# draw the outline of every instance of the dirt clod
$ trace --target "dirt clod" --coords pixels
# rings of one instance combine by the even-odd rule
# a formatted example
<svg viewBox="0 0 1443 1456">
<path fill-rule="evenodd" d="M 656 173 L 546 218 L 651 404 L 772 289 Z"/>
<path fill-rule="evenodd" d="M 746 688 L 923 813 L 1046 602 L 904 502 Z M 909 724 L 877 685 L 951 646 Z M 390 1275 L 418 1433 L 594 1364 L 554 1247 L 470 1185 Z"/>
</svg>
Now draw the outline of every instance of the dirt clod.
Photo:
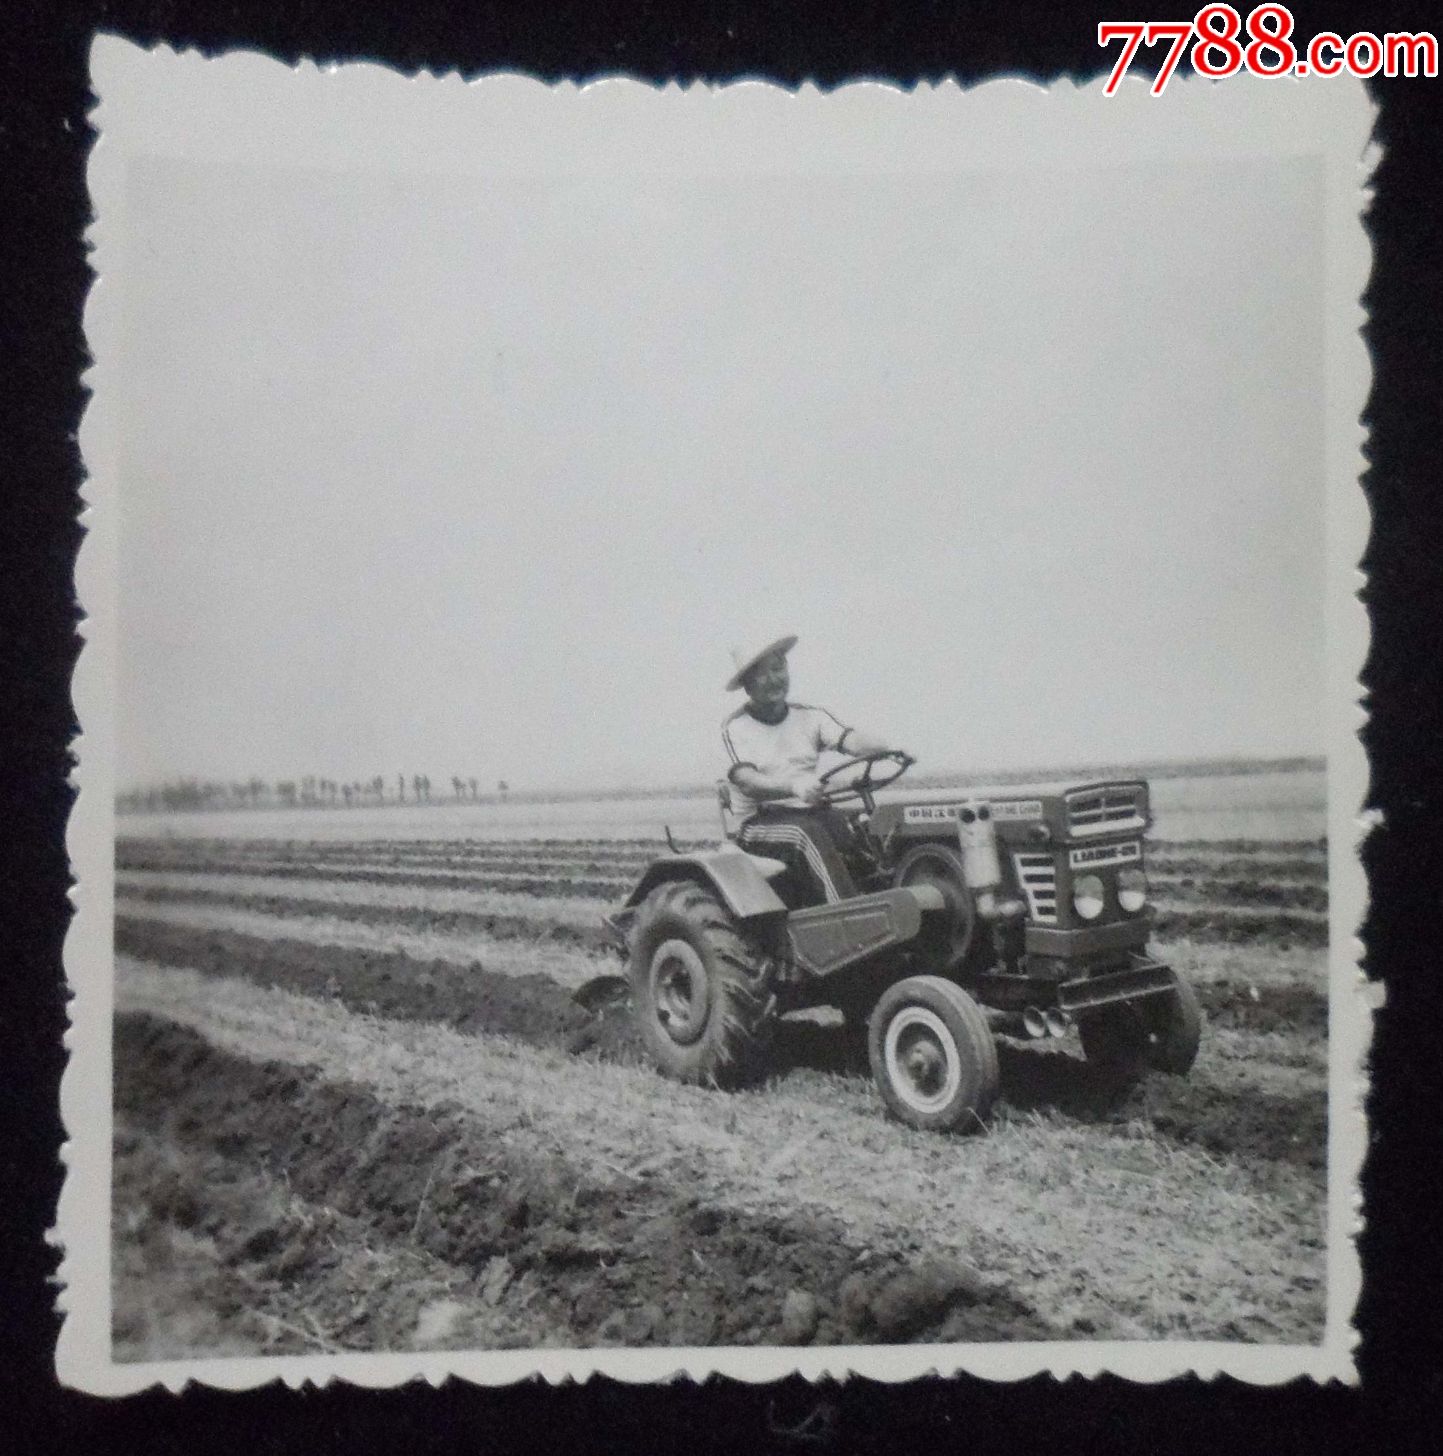
<svg viewBox="0 0 1443 1456">
<path fill-rule="evenodd" d="M 872 1323 L 880 1337 L 889 1340 L 905 1340 L 939 1319 L 960 1301 L 974 1302 L 984 1294 L 977 1276 L 957 1265 L 930 1263 L 919 1268 L 901 1272 L 884 1281 L 871 1295 L 867 1305 Z"/>
<path fill-rule="evenodd" d="M 480 1293 L 484 1302 L 492 1307 L 500 1303 L 514 1276 L 514 1267 L 509 1259 L 503 1256 L 497 1256 L 487 1262 L 480 1283 Z"/>
<path fill-rule="evenodd" d="M 778 1328 L 778 1340 L 785 1345 L 803 1345 L 810 1342 L 817 1330 L 820 1314 L 816 1299 L 807 1291 L 794 1289 L 789 1291 L 784 1299 L 781 1318 Z"/>
<path fill-rule="evenodd" d="M 990 1303 L 997 1298 L 977 1272 L 950 1262 L 928 1261 L 912 1268 L 885 1268 L 874 1271 L 854 1271 L 840 1288 L 839 1317 L 846 1328 L 858 1337 L 892 1343 L 913 1339 L 921 1329 L 934 1328 L 960 1306 Z"/>
<path fill-rule="evenodd" d="M 443 1346 L 452 1340 L 466 1312 L 465 1306 L 455 1300 L 441 1299 L 432 1302 L 423 1307 L 418 1316 L 414 1337 L 414 1344 L 419 1347 Z"/>
</svg>

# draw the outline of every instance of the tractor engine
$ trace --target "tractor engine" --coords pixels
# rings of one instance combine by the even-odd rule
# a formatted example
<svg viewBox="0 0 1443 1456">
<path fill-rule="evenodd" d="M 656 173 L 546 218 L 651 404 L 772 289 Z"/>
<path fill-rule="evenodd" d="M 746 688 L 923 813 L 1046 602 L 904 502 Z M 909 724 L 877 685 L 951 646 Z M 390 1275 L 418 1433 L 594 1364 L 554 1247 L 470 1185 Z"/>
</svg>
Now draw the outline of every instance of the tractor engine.
<svg viewBox="0 0 1443 1456">
<path fill-rule="evenodd" d="M 869 827 L 895 867 L 896 884 L 910 884 L 922 879 L 940 886 L 958 929 L 954 938 L 970 969 L 987 966 L 1043 980 L 1060 980 L 1101 966 L 1122 964 L 1146 948 L 1152 917 L 1145 878 L 1142 835 L 1150 823 L 1147 785 L 1140 780 L 1032 790 L 1010 788 L 993 795 L 880 803 Z"/>
</svg>

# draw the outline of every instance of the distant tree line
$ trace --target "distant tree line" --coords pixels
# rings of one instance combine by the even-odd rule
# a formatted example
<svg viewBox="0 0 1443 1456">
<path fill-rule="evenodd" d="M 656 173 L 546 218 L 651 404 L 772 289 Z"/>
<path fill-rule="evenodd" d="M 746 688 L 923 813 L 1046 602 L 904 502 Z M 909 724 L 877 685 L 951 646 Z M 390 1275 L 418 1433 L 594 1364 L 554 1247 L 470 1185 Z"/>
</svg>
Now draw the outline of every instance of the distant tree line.
<svg viewBox="0 0 1443 1456">
<path fill-rule="evenodd" d="M 118 813 L 257 808 L 310 808 L 359 807 L 406 803 L 420 805 L 447 802 L 480 802 L 482 797 L 477 777 L 450 776 L 450 796 L 434 794 L 430 775 L 397 773 L 394 782 L 379 774 L 368 780 L 343 781 L 314 775 L 270 781 L 255 777 L 242 780 L 217 780 L 185 777 L 121 793 L 115 798 Z M 510 789 L 504 779 L 496 785 L 495 794 L 504 800 Z"/>
</svg>

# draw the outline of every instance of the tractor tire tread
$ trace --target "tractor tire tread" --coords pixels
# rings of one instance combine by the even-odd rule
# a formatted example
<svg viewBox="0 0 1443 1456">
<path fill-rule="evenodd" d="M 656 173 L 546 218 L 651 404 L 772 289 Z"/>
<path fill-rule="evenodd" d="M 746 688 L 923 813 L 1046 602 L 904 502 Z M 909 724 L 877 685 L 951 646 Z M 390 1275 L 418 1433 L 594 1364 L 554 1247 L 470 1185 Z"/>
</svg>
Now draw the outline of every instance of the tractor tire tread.
<svg viewBox="0 0 1443 1456">
<path fill-rule="evenodd" d="M 776 1000 L 770 986 L 771 960 L 749 944 L 712 893 L 692 881 L 670 881 L 654 888 L 644 901 L 631 934 L 633 998 L 644 1021 L 647 998 L 637 958 L 658 923 L 669 917 L 675 920 L 674 930 L 690 932 L 689 939 L 700 940 L 718 975 L 713 987 L 714 1009 L 695 1056 L 673 1056 L 665 1044 L 643 1035 L 661 1069 L 681 1081 L 732 1088 L 751 1084 L 763 1074 L 774 1028 Z"/>
</svg>

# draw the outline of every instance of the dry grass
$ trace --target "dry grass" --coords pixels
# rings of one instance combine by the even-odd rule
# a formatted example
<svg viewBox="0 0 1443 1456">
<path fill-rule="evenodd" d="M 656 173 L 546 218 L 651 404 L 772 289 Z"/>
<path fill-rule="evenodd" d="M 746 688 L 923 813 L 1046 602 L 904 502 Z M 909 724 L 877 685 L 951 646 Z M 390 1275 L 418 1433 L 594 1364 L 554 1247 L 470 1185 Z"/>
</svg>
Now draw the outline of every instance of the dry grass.
<svg viewBox="0 0 1443 1456">
<path fill-rule="evenodd" d="M 153 860 L 121 864 L 120 875 L 199 875 L 222 885 L 235 878 L 273 877 L 281 885 L 312 876 L 316 882 L 346 881 L 349 876 L 351 883 L 383 882 L 391 878 L 403 884 L 434 880 L 439 888 L 465 887 L 468 882 L 481 879 L 488 885 L 510 879 L 531 883 L 541 876 L 563 883 L 569 879 L 615 878 L 620 882 L 636 878 L 642 866 L 639 862 L 633 875 L 627 866 L 606 865 L 596 866 L 570 861 L 538 862 L 497 857 L 455 864 L 397 862 L 389 856 L 382 860 L 318 857 L 303 860 L 254 856 L 234 857 L 202 864 L 177 858 L 169 865 Z"/>
<path fill-rule="evenodd" d="M 1196 986 L 1227 982 L 1242 986 L 1310 986 L 1325 994 L 1328 987 L 1328 952 L 1326 948 L 1310 946 L 1271 946 L 1253 947 L 1245 944 L 1208 942 L 1177 937 L 1155 943 L 1154 952 Z"/>
<path fill-rule="evenodd" d="M 281 899 L 391 909 L 523 917 L 591 930 L 598 928 L 601 916 L 616 907 L 617 901 L 585 898 L 542 897 L 503 891 L 484 891 L 340 882 L 330 880 L 136 871 L 116 875 L 117 903 L 127 900 L 127 891 L 162 895 L 194 891 L 215 892 L 238 903 Z M 134 892 L 128 897 L 131 904 L 143 903 Z"/>
<path fill-rule="evenodd" d="M 121 900 L 116 908 L 125 916 L 205 931 L 235 932 L 263 939 L 283 938 L 368 952 L 399 953 L 420 961 L 437 959 L 465 966 L 479 962 L 488 970 L 515 975 L 543 974 L 566 989 L 577 989 L 596 975 L 617 973 L 622 965 L 613 954 L 554 944 L 540 938 L 533 943 L 475 933 L 460 934 L 354 921 L 334 916 L 279 916 L 265 910 L 182 902 Z M 1264 955 L 1245 947 L 1178 940 L 1159 945 L 1156 952 L 1198 987 L 1231 985 L 1244 996 L 1249 988 L 1308 987 L 1327 993 L 1327 953 L 1315 948 L 1269 949 Z M 1314 1038 L 1251 1032 L 1243 1037 L 1247 1050 L 1242 1055 L 1254 1075 L 1263 1076 L 1270 1067 L 1326 1066 L 1326 1044 Z M 1229 1045 L 1229 1034 L 1212 1029 L 1208 1035 L 1209 1044 Z M 538 937 L 544 933 L 544 922 L 538 922 Z"/>
<path fill-rule="evenodd" d="M 420 961 L 441 960 L 466 967 L 480 961 L 487 970 L 514 975 L 543 974 L 572 991 L 597 975 L 616 973 L 621 964 L 613 954 L 552 944 L 540 938 L 534 943 L 473 933 L 461 934 L 370 924 L 325 915 L 280 917 L 265 911 L 181 902 L 165 903 L 119 899 L 117 913 L 136 920 L 149 920 L 201 931 L 225 931 L 269 939 L 285 938 L 319 946 L 334 946 L 368 952 L 399 953 Z"/>
<path fill-rule="evenodd" d="M 515 868 L 517 872 L 559 874 L 584 868 L 593 873 L 639 874 L 656 854 L 666 852 L 661 842 L 651 851 L 633 848 L 613 849 L 586 844 L 535 851 L 503 841 L 486 844 L 451 844 L 442 848 L 416 848 L 395 843 L 339 842 L 322 846 L 292 846 L 274 842 L 223 842 L 198 849 L 165 841 L 130 840 L 117 847 L 117 862 L 120 868 L 175 869 L 203 869 L 217 865 L 253 867 L 259 869 L 314 867 L 326 871 L 352 870 L 443 873 Z"/>
<path fill-rule="evenodd" d="M 597 974 L 617 969 L 615 957 L 572 946 L 547 945 L 542 938 L 549 923 L 596 930 L 603 907 L 585 902 L 518 896 L 486 896 L 487 911 L 536 921 L 538 941 L 530 946 L 507 938 L 371 924 L 323 914 L 278 915 L 268 909 L 184 901 L 144 900 L 127 897 L 120 887 L 116 911 L 127 916 L 208 930 L 229 930 L 265 938 L 284 937 L 365 950 L 395 951 L 421 959 L 437 958 L 467 965 L 479 958 L 489 969 L 544 973 L 571 988 Z M 1253 947 L 1176 938 L 1156 944 L 1156 953 L 1198 986 L 1227 982 L 1240 986 L 1308 986 L 1327 991 L 1327 950 L 1314 947 Z M 367 903 L 365 896 L 348 897 L 338 903 Z"/>
<path fill-rule="evenodd" d="M 503 916 L 536 922 L 539 937 L 548 924 L 596 932 L 602 916 L 616 906 L 612 900 L 330 881 L 165 872 L 125 872 L 116 877 L 117 908 L 123 913 L 207 926 L 219 915 L 233 928 L 241 929 L 240 919 L 278 923 L 278 912 L 258 907 L 270 900 L 304 900 L 308 906 L 324 904 Z M 1253 948 L 1244 944 L 1221 944 L 1173 936 L 1158 949 L 1195 980 L 1235 979 L 1260 985 L 1293 983 L 1326 986 L 1326 949 L 1306 946 Z M 224 902 L 220 907 L 165 897 L 169 891 L 182 895 L 195 891 L 217 893 Z M 303 912 L 283 916 L 287 928 L 306 918 L 340 928 L 349 922 Z M 398 949 L 418 932 L 398 931 Z M 1209 914 L 1227 914 L 1223 907 L 1209 907 Z M 248 900 L 258 903 L 255 912 L 245 909 Z M 372 943 L 338 938 L 335 943 Z M 1175 908 L 1191 908 L 1185 901 Z"/>
<path fill-rule="evenodd" d="M 987 1136 L 956 1140 L 913 1132 L 886 1120 L 868 1082 L 814 1072 L 788 1076 L 757 1092 L 729 1096 L 667 1083 L 647 1070 L 597 1063 L 582 1068 L 561 1053 L 456 1034 L 442 1027 L 361 1017 L 333 1003 L 126 962 L 118 985 L 120 1005 L 184 1022 L 236 1055 L 314 1065 L 329 1079 L 359 1081 L 391 1105 L 458 1102 L 506 1144 L 585 1168 L 592 1176 L 661 1177 L 739 1211 L 786 1214 L 808 1206 L 833 1215 L 857 1240 L 891 1248 L 950 1251 L 1007 1278 L 1018 1294 L 1061 1325 L 1118 1337 L 1313 1339 L 1321 1324 L 1322 1200 L 1317 1181 L 1302 1170 L 1274 1169 L 1262 1181 L 1241 1161 L 1173 1143 L 1144 1123 L 1099 1127 L 1044 1110 L 1002 1121 Z"/>
<path fill-rule="evenodd" d="M 1185 915 L 1191 912 L 1204 912 L 1219 922 L 1234 921 L 1242 923 L 1286 919 L 1323 928 L 1327 925 L 1327 912 L 1294 906 L 1280 907 L 1273 906 L 1226 904 L 1207 899 L 1205 895 L 1195 898 L 1185 895 L 1183 897 L 1153 896 L 1149 901 L 1158 913 Z"/>
</svg>

